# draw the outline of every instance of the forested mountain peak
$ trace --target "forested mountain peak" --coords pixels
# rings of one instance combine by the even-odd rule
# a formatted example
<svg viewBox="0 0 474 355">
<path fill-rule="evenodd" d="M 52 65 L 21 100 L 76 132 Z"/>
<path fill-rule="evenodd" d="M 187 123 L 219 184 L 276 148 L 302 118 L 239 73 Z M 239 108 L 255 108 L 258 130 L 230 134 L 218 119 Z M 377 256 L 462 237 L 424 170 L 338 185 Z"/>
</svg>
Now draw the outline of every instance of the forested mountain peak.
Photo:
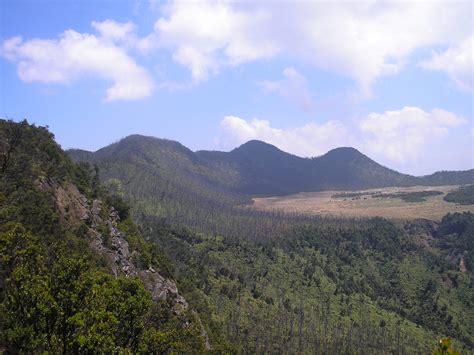
<svg viewBox="0 0 474 355">
<path fill-rule="evenodd" d="M 355 148 L 351 147 L 340 147 L 332 149 L 325 154 L 320 157 L 324 157 L 328 158 L 332 157 L 342 159 L 344 158 L 347 159 L 361 158 L 364 159 L 370 159 L 365 155 Z"/>
<path fill-rule="evenodd" d="M 120 152 L 126 152 L 138 154 L 141 153 L 150 153 L 156 150 L 175 150 L 187 154 L 192 154 L 192 151 L 191 151 L 180 143 L 176 141 L 144 135 L 134 134 L 121 139 L 117 142 L 101 149 L 97 151 L 97 155 L 110 155 L 117 154 Z"/>
<path fill-rule="evenodd" d="M 303 159 L 282 152 L 264 143 L 251 143 L 249 148 L 268 150 L 274 160 L 235 159 L 231 153 L 193 152 L 175 142 L 134 135 L 94 153 L 77 150 L 69 153 L 78 160 L 85 158 L 98 166 L 72 163 L 46 128 L 0 120 L 0 223 L 0 305 L 4 316 L 0 323 L 0 348 L 20 352 L 93 352 L 198 353 L 206 351 L 207 337 L 215 353 L 284 353 L 296 348 L 302 353 L 426 353 L 441 335 L 453 336 L 457 345 L 468 351 L 473 347 L 472 285 L 474 216 L 470 213 L 448 215 L 438 224 L 416 223 L 403 228 L 380 217 L 369 219 L 345 219 L 264 211 L 240 206 L 249 198 L 243 192 L 286 193 L 288 189 L 321 188 L 328 182 L 337 187 L 388 181 L 399 176 L 352 149 L 343 148 L 317 159 Z M 121 195 L 133 205 L 130 212 Z M 375 169 L 358 169 L 373 164 Z M 362 175 L 364 170 L 376 175 Z"/>
<path fill-rule="evenodd" d="M 275 146 L 271 144 L 258 140 L 250 140 L 229 152 L 233 154 L 243 153 L 258 154 L 263 153 L 267 153 L 271 152 L 275 154 L 288 154 Z"/>
<path fill-rule="evenodd" d="M 336 148 L 319 157 L 311 158 L 303 158 L 285 152 L 270 144 L 257 140 L 251 140 L 229 152 L 213 151 L 191 151 L 179 142 L 134 134 L 93 153 L 77 150 L 70 150 L 69 154 L 75 161 L 87 161 L 100 164 L 107 177 L 111 168 L 121 170 L 124 164 L 130 164 L 140 168 L 140 173 L 147 171 L 154 176 L 159 176 L 180 185 L 179 189 L 183 189 L 183 184 L 194 190 L 207 191 L 205 195 L 212 196 L 211 190 L 217 189 L 235 193 L 253 195 L 279 195 L 307 191 L 376 188 L 376 187 L 451 184 L 465 184 L 474 182 L 474 170 L 462 172 L 442 172 L 423 177 L 416 177 L 400 173 L 379 164 L 351 146 Z"/>
</svg>

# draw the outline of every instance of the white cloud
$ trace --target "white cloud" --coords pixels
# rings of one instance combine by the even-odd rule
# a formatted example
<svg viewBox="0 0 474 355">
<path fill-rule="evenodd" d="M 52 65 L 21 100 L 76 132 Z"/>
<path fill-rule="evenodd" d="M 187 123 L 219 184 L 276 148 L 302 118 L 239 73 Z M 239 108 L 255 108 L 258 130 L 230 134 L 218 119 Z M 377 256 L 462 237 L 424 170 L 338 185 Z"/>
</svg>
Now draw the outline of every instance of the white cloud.
<svg viewBox="0 0 474 355">
<path fill-rule="evenodd" d="M 170 51 L 173 59 L 190 70 L 195 82 L 204 81 L 224 68 L 260 60 L 280 59 L 306 64 L 350 78 L 355 82 L 362 97 L 370 97 L 373 83 L 382 76 L 396 73 L 402 69 L 416 50 L 439 46 L 450 47 L 446 52 L 437 54 L 422 66 L 428 69 L 446 71 L 460 86 L 472 88 L 472 5 L 468 2 L 381 2 L 377 1 L 357 2 L 234 2 L 220 0 L 178 1 L 171 0 L 160 6 L 162 16 L 156 21 L 153 32 L 140 39 L 132 22 L 122 23 L 111 20 L 91 23 L 97 34 L 90 34 L 67 30 L 56 39 L 36 39 L 24 41 L 15 37 L 3 42 L 3 55 L 16 63 L 24 80 L 54 82 L 72 81 L 86 74 L 99 76 L 114 82 L 107 95 L 108 99 L 134 99 L 149 95 L 154 87 L 148 73 L 133 60 L 129 52 L 133 50 L 149 53 L 154 49 Z M 307 108 L 308 98 L 304 93 L 298 104 Z M 274 89 L 291 100 L 288 90 Z M 79 47 L 84 54 L 69 53 Z M 153 8 L 156 1 L 149 1 Z M 283 80 L 299 80 L 287 77 Z"/>
<path fill-rule="evenodd" d="M 463 118 L 452 113 L 441 109 L 434 109 L 428 112 L 416 107 L 405 107 L 400 110 L 394 111 L 387 111 L 383 113 L 372 113 L 358 123 L 363 135 L 363 146 L 367 152 L 400 163 L 407 161 L 416 161 L 422 154 L 425 148 L 433 147 L 437 139 L 447 135 L 449 127 L 456 127 L 466 122 Z"/>
<path fill-rule="evenodd" d="M 252 61 L 279 57 L 297 59 L 353 79 L 359 84 L 361 95 L 368 96 L 374 81 L 381 76 L 398 72 L 416 49 L 437 45 L 453 45 L 472 33 L 471 5 L 467 2 L 333 2 L 260 3 L 246 2 L 242 3 L 208 0 L 196 2 L 172 2 L 165 5 L 165 15 L 156 22 L 155 27 L 159 46 L 171 50 L 175 60 L 190 69 L 195 80 L 204 80 L 224 67 Z"/>
<path fill-rule="evenodd" d="M 112 82 L 112 86 L 107 89 L 106 100 L 128 100 L 144 98 L 150 95 L 153 89 L 153 83 L 146 70 L 138 65 L 128 54 L 125 43 L 130 42 L 133 38 L 134 25 L 130 23 L 122 24 L 108 20 L 101 23 L 93 21 L 92 26 L 98 30 L 100 36 L 68 30 L 64 32 L 56 39 L 33 39 L 24 41 L 21 37 L 13 37 L 3 42 L 1 52 L 4 57 L 17 64 L 17 72 L 20 79 L 27 82 L 60 83 L 68 83 L 85 76 L 96 76 Z"/>
<path fill-rule="evenodd" d="M 227 116 L 222 121 L 220 126 L 221 130 L 221 135 L 219 141 L 220 148 L 229 149 L 253 139 L 257 139 L 276 146 L 284 151 L 301 156 L 316 156 L 320 155 L 344 142 L 349 142 L 350 138 L 346 127 L 341 123 L 337 121 L 328 121 L 323 124 L 319 124 L 312 122 L 300 127 L 287 129 L 283 129 L 272 127 L 269 121 L 257 119 L 247 121 L 241 118 L 234 116 Z"/>
<path fill-rule="evenodd" d="M 308 112 L 312 111 L 314 104 L 313 100 L 306 78 L 291 67 L 289 67 L 284 69 L 282 73 L 285 79 L 274 81 L 267 81 L 269 80 L 258 82 L 266 92 L 276 93 L 282 96 L 289 101 L 297 105 L 301 109 Z"/>
<path fill-rule="evenodd" d="M 162 17 L 156 22 L 155 27 L 158 38 L 158 45 L 172 50 L 174 59 L 191 70 L 193 78 L 198 81 L 207 79 L 210 74 L 218 72 L 222 65 L 235 65 L 257 59 L 273 57 L 276 50 L 271 39 L 262 34 L 264 23 L 268 22 L 268 14 L 258 11 L 250 13 L 234 9 L 230 4 L 219 1 L 203 2 L 176 2 L 169 4 L 165 10 L 168 14 L 168 18 Z"/>
<path fill-rule="evenodd" d="M 220 128 L 219 149 L 231 149 L 250 140 L 257 139 L 274 145 L 287 152 L 301 156 L 317 156 L 325 153 L 331 149 L 342 146 L 352 146 L 385 164 L 403 167 L 411 166 L 416 171 L 420 168 L 415 166 L 419 158 L 425 156 L 428 152 L 435 159 L 440 140 L 448 137 L 452 128 L 465 124 L 467 120 L 451 112 L 436 108 L 428 112 L 416 107 L 405 107 L 396 111 L 388 111 L 381 113 L 371 113 L 350 124 L 332 120 L 321 123 L 311 122 L 302 126 L 283 129 L 273 127 L 269 121 L 259 119 L 247 120 L 234 116 L 227 116 L 221 121 Z M 441 149 L 449 153 L 449 146 Z"/>
<path fill-rule="evenodd" d="M 103 39 L 107 39 L 113 41 L 121 41 L 129 39 L 132 36 L 134 36 L 135 29 L 135 25 L 130 22 L 124 23 L 120 23 L 109 19 L 102 22 L 97 22 L 93 21 L 91 25 L 95 29 L 99 32 Z"/>
<path fill-rule="evenodd" d="M 474 90 L 474 61 L 473 57 L 474 49 L 474 36 L 472 36 L 440 53 L 435 53 L 430 60 L 422 63 L 421 66 L 425 69 L 442 71 L 446 72 L 453 81 L 461 88 L 469 90 Z"/>
</svg>

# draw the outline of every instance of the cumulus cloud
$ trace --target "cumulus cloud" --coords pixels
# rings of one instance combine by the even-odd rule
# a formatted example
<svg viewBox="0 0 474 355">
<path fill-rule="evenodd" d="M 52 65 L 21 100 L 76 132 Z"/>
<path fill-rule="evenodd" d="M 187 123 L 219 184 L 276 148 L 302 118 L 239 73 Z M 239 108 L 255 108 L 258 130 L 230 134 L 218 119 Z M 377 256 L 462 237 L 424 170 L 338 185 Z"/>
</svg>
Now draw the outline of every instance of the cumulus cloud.
<svg viewBox="0 0 474 355">
<path fill-rule="evenodd" d="M 96 76 L 112 82 L 112 86 L 107 89 L 106 99 L 110 101 L 139 99 L 149 96 L 153 89 L 153 82 L 146 70 L 137 64 L 127 52 L 127 47 L 134 37 L 134 26 L 130 23 L 123 24 L 109 20 L 102 22 L 93 22 L 92 26 L 98 31 L 98 35 L 77 32 L 73 30 L 67 30 L 55 39 L 38 39 L 24 40 L 20 37 L 13 37 L 3 42 L 1 52 L 3 56 L 17 65 L 17 72 L 20 79 L 27 82 L 58 83 L 62 84 L 71 82 L 85 76 Z"/>
<path fill-rule="evenodd" d="M 124 23 L 120 23 L 109 19 L 102 22 L 93 21 L 91 25 L 99 32 L 103 39 L 107 39 L 113 41 L 121 41 L 129 39 L 132 36 L 134 36 L 135 29 L 135 25 L 130 22 Z"/>
<path fill-rule="evenodd" d="M 387 111 L 383 113 L 372 113 L 359 122 L 359 127 L 363 134 L 363 146 L 368 152 L 378 156 L 384 157 L 392 161 L 399 162 L 412 161 L 417 159 L 421 154 L 424 149 L 432 144 L 439 138 L 446 136 L 450 127 L 458 126 L 466 122 L 465 119 L 453 113 L 440 109 L 434 109 L 428 112 L 416 107 L 405 107 L 400 110 L 394 111 Z"/>
<path fill-rule="evenodd" d="M 217 73 L 222 65 L 235 65 L 257 59 L 272 57 L 276 50 L 273 44 L 273 40 L 265 36 L 261 32 L 268 19 L 268 14 L 258 11 L 251 13 L 234 9 L 230 4 L 218 1 L 182 2 L 177 1 L 167 5 L 165 11 L 169 15 L 159 19 L 154 26 L 157 33 L 159 46 L 173 51 L 173 58 L 178 62 L 186 66 L 191 70 L 193 78 L 198 81 L 207 79 L 209 74 Z"/>
<path fill-rule="evenodd" d="M 442 71 L 448 74 L 451 79 L 461 88 L 469 90 L 474 90 L 474 61 L 473 57 L 474 49 L 474 36 L 472 36 L 442 52 L 435 53 L 430 60 L 424 62 L 420 65 L 425 69 L 430 70 Z"/>
<path fill-rule="evenodd" d="M 289 67 L 284 69 L 282 73 L 284 78 L 282 80 L 272 81 L 267 80 L 259 82 L 264 91 L 270 93 L 276 93 L 282 96 L 289 101 L 295 104 L 304 111 L 308 112 L 312 111 L 314 105 L 313 100 L 306 78 L 291 67 Z"/>
<path fill-rule="evenodd" d="M 171 2 L 166 5 L 163 16 L 156 22 L 155 27 L 159 47 L 171 50 L 176 61 L 190 69 L 195 80 L 204 80 L 224 67 L 256 60 L 264 60 L 278 56 L 297 59 L 353 79 L 357 82 L 362 95 L 369 97 L 372 85 L 380 76 L 397 73 L 416 49 L 437 45 L 454 45 L 467 36 L 473 34 L 470 3 L 430 2 L 334 2 L 306 2 L 269 4 L 248 2 L 239 3 L 208 0 L 196 2 Z"/>
<path fill-rule="evenodd" d="M 402 166 L 416 162 L 426 151 L 436 151 L 439 140 L 449 135 L 451 129 L 467 123 L 464 118 L 451 112 L 436 108 L 428 112 L 416 107 L 405 107 L 399 110 L 380 113 L 371 113 L 352 123 L 344 123 L 332 120 L 321 123 L 311 122 L 300 127 L 282 128 L 275 128 L 269 121 L 260 119 L 247 120 L 234 116 L 227 116 L 221 121 L 220 130 L 219 149 L 231 149 L 252 139 L 258 139 L 276 146 L 284 151 L 301 156 L 318 156 L 334 148 L 342 146 L 352 146 L 374 158 L 389 165 L 398 164 Z"/>
<path fill-rule="evenodd" d="M 331 149 L 336 147 L 344 142 L 349 142 L 349 135 L 346 127 L 341 123 L 337 121 L 328 121 L 323 124 L 309 123 L 300 127 L 285 129 L 272 127 L 269 121 L 265 120 L 255 119 L 248 121 L 235 116 L 227 116 L 222 121 L 220 125 L 221 135 L 219 142 L 221 148 L 229 149 L 253 139 L 257 139 L 276 146 L 284 151 L 301 156 L 317 156 L 322 154 Z"/>
<path fill-rule="evenodd" d="M 150 54 L 152 50 L 169 51 L 174 61 L 188 68 L 195 83 L 204 80 L 226 68 L 254 61 L 263 61 L 277 58 L 310 65 L 351 79 L 357 84 L 361 97 L 370 97 L 373 83 L 382 76 L 397 73 L 410 61 L 410 57 L 417 49 L 437 46 L 449 47 L 447 51 L 436 54 L 422 65 L 425 69 L 446 71 L 460 86 L 472 88 L 472 25 L 471 6 L 469 2 L 299 2 L 293 3 L 277 2 L 234 2 L 217 0 L 183 1 L 170 0 L 160 7 L 161 15 L 156 21 L 152 32 L 140 39 L 136 33 L 136 27 L 132 22 L 121 23 L 111 20 L 91 23 L 97 34 L 80 33 L 68 29 L 57 38 L 24 40 L 16 37 L 3 42 L 2 54 L 17 64 L 23 80 L 51 82 L 72 81 L 86 74 L 98 76 L 114 82 L 107 94 L 108 100 L 141 98 L 151 93 L 153 85 L 148 73 L 136 63 L 130 54 L 132 50 Z M 289 91 L 281 88 L 282 83 L 268 83 L 269 88 L 291 100 Z M 297 104 L 308 110 L 308 96 L 305 91 Z M 296 83 L 299 79 L 290 73 L 284 74 L 284 80 Z M 77 55 L 76 48 L 84 51 L 84 55 Z M 304 89 L 300 82 L 298 89 Z M 51 73 L 45 71 L 50 67 Z"/>
</svg>

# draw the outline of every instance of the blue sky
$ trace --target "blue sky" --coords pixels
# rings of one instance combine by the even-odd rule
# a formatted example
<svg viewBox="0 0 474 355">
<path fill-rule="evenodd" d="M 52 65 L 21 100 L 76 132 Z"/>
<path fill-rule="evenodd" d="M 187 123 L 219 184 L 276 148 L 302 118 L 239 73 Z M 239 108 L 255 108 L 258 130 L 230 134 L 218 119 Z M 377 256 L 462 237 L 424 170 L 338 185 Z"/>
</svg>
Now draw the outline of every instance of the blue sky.
<svg viewBox="0 0 474 355">
<path fill-rule="evenodd" d="M 298 2 L 156 1 L 44 1 L 2 0 L 0 6 L 0 116 L 17 120 L 26 118 L 39 125 L 48 125 L 62 147 L 95 150 L 130 134 L 137 133 L 177 140 L 192 149 L 214 149 L 229 150 L 250 139 L 261 139 L 299 156 L 316 156 L 338 146 L 353 146 L 382 164 L 403 172 L 419 175 L 445 169 L 458 170 L 474 167 L 473 88 L 473 6 L 470 1 L 422 2 Z"/>
</svg>

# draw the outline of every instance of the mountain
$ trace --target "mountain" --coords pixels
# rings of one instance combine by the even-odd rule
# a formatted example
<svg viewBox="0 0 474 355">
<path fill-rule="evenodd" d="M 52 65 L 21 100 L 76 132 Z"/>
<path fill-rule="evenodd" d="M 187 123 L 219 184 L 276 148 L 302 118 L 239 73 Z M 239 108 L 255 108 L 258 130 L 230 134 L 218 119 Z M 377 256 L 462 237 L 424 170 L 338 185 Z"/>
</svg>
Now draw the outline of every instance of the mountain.
<svg viewBox="0 0 474 355">
<path fill-rule="evenodd" d="M 457 185 L 470 184 L 474 182 L 474 169 L 463 171 L 443 171 L 432 173 L 434 174 L 424 176 L 420 178 L 423 182 L 423 184 L 428 185 L 438 186 L 445 185 Z"/>
<path fill-rule="evenodd" d="M 440 221 L 414 220 L 403 225 L 380 218 L 364 219 L 343 219 L 260 211 L 237 204 L 247 197 L 235 192 L 243 185 L 241 176 L 255 176 L 263 181 L 279 170 L 278 165 L 310 168 L 314 160 L 295 157 L 260 142 L 252 142 L 230 153 L 214 152 L 194 153 L 176 142 L 133 136 L 95 153 L 79 152 L 81 156 L 108 169 L 102 177 L 108 189 L 99 183 L 98 170 L 85 162 L 74 164 L 58 146 L 46 128 L 0 120 L 0 310 L 0 351 L 11 353 L 239 353 L 363 354 L 429 353 L 444 336 L 452 337 L 454 347 L 469 354 L 474 348 L 473 260 L 474 215 L 470 213 L 450 213 Z M 330 174 L 338 174 L 338 163 L 351 174 L 346 165 L 374 164 L 355 150 L 344 148 L 328 153 Z M 260 151 L 273 165 L 260 170 Z M 288 181 L 282 178 L 273 185 L 279 187 Z M 132 204 L 132 214 L 122 195 Z"/>
<path fill-rule="evenodd" d="M 106 177 L 114 177 L 126 182 L 131 176 L 125 178 L 122 166 L 126 166 L 134 171 L 133 176 L 148 174 L 177 189 L 186 189 L 190 195 L 210 196 L 217 192 L 224 198 L 229 199 L 235 198 L 235 194 L 272 196 L 307 191 L 334 190 L 350 190 L 394 186 L 432 185 L 439 184 L 465 184 L 474 182 L 474 170 L 459 172 L 441 172 L 421 178 L 399 173 L 377 163 L 355 149 L 346 147 L 334 149 L 322 156 L 315 158 L 302 158 L 282 151 L 272 145 L 256 140 L 250 141 L 229 152 L 207 151 L 193 152 L 177 142 L 149 137 L 134 135 L 123 139 L 116 143 L 92 153 L 79 150 L 71 150 L 67 153 L 76 161 L 88 161 L 99 165 Z"/>
<path fill-rule="evenodd" d="M 0 352 L 11 353 L 137 353 L 188 352 L 206 350 L 207 336 L 201 322 L 177 288 L 176 282 L 171 277 L 167 260 L 152 244 L 145 242 L 138 228 L 129 217 L 127 205 L 120 199 L 107 193 L 100 185 L 96 174 L 84 165 L 75 165 L 54 141 L 52 134 L 46 128 L 29 125 L 26 121 L 19 123 L 0 120 L 0 262 L 0 307 L 2 314 L 0 325 Z"/>
<path fill-rule="evenodd" d="M 377 163 L 353 148 L 344 147 L 334 149 L 320 157 L 312 159 L 313 169 L 314 173 L 312 181 L 314 190 L 351 190 L 391 186 L 404 186 L 415 185 L 419 182 L 416 177 L 396 172 Z"/>
<path fill-rule="evenodd" d="M 228 153 L 221 154 L 220 162 L 227 164 L 227 169 L 234 172 L 239 178 L 235 189 L 239 192 L 252 195 L 262 195 L 283 194 L 293 191 L 303 190 L 305 187 L 305 181 L 308 177 L 309 167 L 308 160 L 289 154 L 280 150 L 272 145 L 259 141 L 254 140 L 246 143 Z M 198 157 L 204 155 L 205 152 L 197 152 Z"/>
<path fill-rule="evenodd" d="M 146 239 L 162 247 L 175 264 L 174 273 L 185 296 L 198 311 L 205 324 L 212 324 L 223 331 L 220 335 L 238 352 L 276 353 L 297 351 L 301 353 L 388 353 L 394 349 L 408 353 L 429 353 L 433 338 L 444 333 L 458 339 L 460 346 L 470 349 L 473 343 L 471 302 L 472 252 L 470 235 L 474 222 L 472 214 L 448 216 L 440 223 L 429 221 L 412 221 L 401 229 L 383 219 L 343 219 L 262 211 L 240 206 L 250 201 L 249 195 L 271 195 L 323 189 L 348 189 L 424 183 L 424 179 L 402 174 L 382 166 L 353 148 L 337 148 L 320 157 L 307 159 L 288 154 L 271 145 L 258 141 L 250 141 L 229 152 L 209 151 L 193 152 L 178 143 L 150 137 L 131 136 L 91 154 L 68 152 L 76 161 L 85 156 L 88 162 L 98 165 L 102 179 L 111 191 L 125 197 L 130 202 L 134 219 L 142 228 Z M 168 233 L 156 233 L 164 228 Z"/>
</svg>

